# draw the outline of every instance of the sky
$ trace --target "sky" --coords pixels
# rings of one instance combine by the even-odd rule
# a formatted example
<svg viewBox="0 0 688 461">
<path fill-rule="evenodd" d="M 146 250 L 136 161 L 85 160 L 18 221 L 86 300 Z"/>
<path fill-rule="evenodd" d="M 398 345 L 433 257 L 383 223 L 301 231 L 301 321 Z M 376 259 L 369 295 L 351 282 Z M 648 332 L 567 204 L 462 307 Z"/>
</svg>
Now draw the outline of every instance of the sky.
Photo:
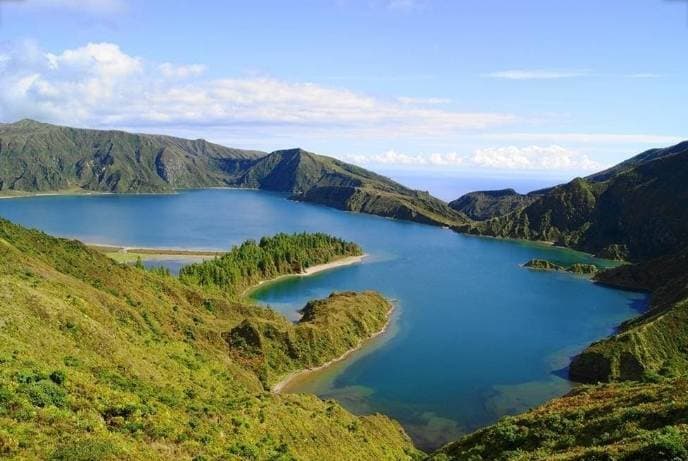
<svg viewBox="0 0 688 461">
<path fill-rule="evenodd" d="M 527 177 L 547 182 L 588 174 L 650 148 L 665 146 L 687 139 L 688 71 L 688 0 L 349 0 L 254 1 L 0 0 L 0 123 L 27 118 L 79 127 L 117 129 L 201 138 L 233 147 L 270 151 L 297 146 L 402 177 L 410 171 L 425 175 L 504 178 Z"/>
</svg>

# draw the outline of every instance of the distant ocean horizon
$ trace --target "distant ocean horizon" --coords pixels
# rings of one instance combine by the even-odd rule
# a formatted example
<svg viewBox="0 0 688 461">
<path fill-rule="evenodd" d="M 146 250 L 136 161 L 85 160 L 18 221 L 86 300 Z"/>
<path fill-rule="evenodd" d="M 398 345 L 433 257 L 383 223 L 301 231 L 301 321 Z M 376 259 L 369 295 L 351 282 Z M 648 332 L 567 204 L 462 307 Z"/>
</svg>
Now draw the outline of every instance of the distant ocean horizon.
<svg viewBox="0 0 688 461">
<path fill-rule="evenodd" d="M 560 176 L 535 177 L 518 174 L 509 175 L 505 174 L 497 174 L 491 177 L 484 173 L 479 173 L 448 171 L 432 171 L 426 170 L 416 171 L 397 169 L 383 169 L 377 168 L 375 171 L 396 181 L 410 188 L 429 192 L 433 195 L 445 201 L 452 201 L 469 192 L 512 188 L 521 193 L 526 193 L 536 190 L 557 185 L 570 181 L 574 177 Z"/>
</svg>

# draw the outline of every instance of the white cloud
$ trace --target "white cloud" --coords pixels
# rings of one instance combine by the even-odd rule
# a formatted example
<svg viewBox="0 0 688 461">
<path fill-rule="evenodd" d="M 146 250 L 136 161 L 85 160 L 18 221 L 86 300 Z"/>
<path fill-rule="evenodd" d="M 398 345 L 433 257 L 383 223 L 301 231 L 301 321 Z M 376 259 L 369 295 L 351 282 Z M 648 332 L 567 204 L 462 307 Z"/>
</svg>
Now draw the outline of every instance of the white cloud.
<svg viewBox="0 0 688 461">
<path fill-rule="evenodd" d="M 369 156 L 359 155 L 342 156 L 345 160 L 362 165 L 406 166 L 427 167 L 458 167 L 478 169 L 513 170 L 584 172 L 597 171 L 602 169 L 606 166 L 591 159 L 587 155 L 556 145 L 549 146 L 532 146 L 522 147 L 510 146 L 479 149 L 470 154 L 444 153 L 437 153 L 426 155 L 408 155 L 391 150 L 382 154 Z"/>
<path fill-rule="evenodd" d="M 486 139 L 508 141 L 561 143 L 578 144 L 593 144 L 597 145 L 604 144 L 632 144 L 661 145 L 675 144 L 686 139 L 681 137 L 668 135 L 642 134 L 593 133 L 492 133 L 479 136 Z"/>
<path fill-rule="evenodd" d="M 595 171 L 603 168 L 602 164 L 592 160 L 586 155 L 557 145 L 545 146 L 547 147 L 538 146 L 518 147 L 514 146 L 479 149 L 471 155 L 470 162 L 477 167 L 520 170 L 569 171 Z"/>
<path fill-rule="evenodd" d="M 393 150 L 389 150 L 384 153 L 370 156 L 362 155 L 348 155 L 340 156 L 345 160 L 364 165 L 368 164 L 383 165 L 393 165 L 414 166 L 429 165 L 429 160 L 427 157 L 419 155 L 411 155 L 399 153 Z"/>
<path fill-rule="evenodd" d="M 204 73 L 207 67 L 198 64 L 186 65 L 175 65 L 171 63 L 164 63 L 158 66 L 158 69 L 164 77 L 170 78 L 185 79 L 191 77 L 198 76 Z"/>
<path fill-rule="evenodd" d="M 590 75 L 590 71 L 586 70 L 558 70 L 536 69 L 511 69 L 484 74 L 486 77 L 499 79 L 516 80 L 540 80 L 559 79 L 579 77 Z"/>
<path fill-rule="evenodd" d="M 143 69 L 140 59 L 131 57 L 122 52 L 118 46 L 108 43 L 90 43 L 86 46 L 76 49 L 66 50 L 58 55 L 48 53 L 44 55 L 50 70 L 57 76 L 63 71 L 85 73 L 102 79 L 109 78 L 113 80 L 127 77 Z"/>
<path fill-rule="evenodd" d="M 170 63 L 153 63 L 125 53 L 114 43 L 91 43 L 79 48 L 53 53 L 45 52 L 34 44 L 26 43 L 2 50 L 4 71 L 0 75 L 0 119 L 7 121 L 31 117 L 53 122 L 85 126 L 150 127 L 163 128 L 172 126 L 242 128 L 270 125 L 273 131 L 299 128 L 305 131 L 319 130 L 337 136 L 349 135 L 378 137 L 401 136 L 437 136 L 469 129 L 482 129 L 510 123 L 516 120 L 514 115 L 495 113 L 467 113 L 401 103 L 394 99 L 382 99 L 345 89 L 325 87 L 314 83 L 295 83 L 267 77 L 209 79 L 203 78 L 204 67 L 197 65 L 178 65 Z"/>
<path fill-rule="evenodd" d="M 451 101 L 450 99 L 446 98 L 431 97 L 427 98 L 411 97 L 396 97 L 397 101 L 402 104 L 409 105 L 441 105 L 450 103 Z"/>
</svg>

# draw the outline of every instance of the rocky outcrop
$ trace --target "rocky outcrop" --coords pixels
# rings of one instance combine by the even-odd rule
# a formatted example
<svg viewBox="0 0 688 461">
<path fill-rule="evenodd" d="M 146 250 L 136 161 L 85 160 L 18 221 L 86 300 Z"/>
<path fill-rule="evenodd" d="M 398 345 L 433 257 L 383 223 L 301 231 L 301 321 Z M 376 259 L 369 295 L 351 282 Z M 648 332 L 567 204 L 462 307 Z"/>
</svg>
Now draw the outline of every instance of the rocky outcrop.
<svg viewBox="0 0 688 461">
<path fill-rule="evenodd" d="M 523 266 L 530 269 L 541 270 L 564 271 L 566 269 L 564 267 L 549 261 L 540 259 L 532 259 L 525 263 Z"/>
</svg>

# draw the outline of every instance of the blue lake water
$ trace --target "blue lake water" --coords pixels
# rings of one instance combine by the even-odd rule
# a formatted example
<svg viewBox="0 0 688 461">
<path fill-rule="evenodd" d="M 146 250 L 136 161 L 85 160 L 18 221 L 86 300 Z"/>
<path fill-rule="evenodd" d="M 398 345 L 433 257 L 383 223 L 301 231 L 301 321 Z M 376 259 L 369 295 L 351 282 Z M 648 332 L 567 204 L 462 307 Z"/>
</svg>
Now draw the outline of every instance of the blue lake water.
<svg viewBox="0 0 688 461">
<path fill-rule="evenodd" d="M 305 278 L 292 278 L 266 285 L 252 296 L 295 319 L 295 312 L 310 299 L 327 296 L 331 291 L 374 289 L 395 300 L 398 306 L 389 332 L 343 362 L 294 383 L 288 391 L 306 391 L 337 400 L 357 413 L 381 412 L 398 419 L 421 447 L 431 448 L 507 414 L 519 412 L 569 390 L 572 385 L 563 378 L 569 358 L 591 342 L 610 334 L 621 321 L 637 314 L 645 296 L 598 286 L 584 278 L 562 273 L 533 272 L 519 266 L 531 258 L 546 258 L 564 263 L 593 261 L 589 255 L 543 245 L 464 236 L 445 229 L 334 210 L 319 206 L 289 201 L 281 195 L 254 191 L 230 190 L 201 190 L 169 195 L 52 196 L 0 200 L 0 216 L 54 234 L 102 244 L 200 249 L 226 249 L 245 240 L 279 232 L 323 231 L 360 243 L 369 255 L 362 264 L 344 267 Z"/>
</svg>

